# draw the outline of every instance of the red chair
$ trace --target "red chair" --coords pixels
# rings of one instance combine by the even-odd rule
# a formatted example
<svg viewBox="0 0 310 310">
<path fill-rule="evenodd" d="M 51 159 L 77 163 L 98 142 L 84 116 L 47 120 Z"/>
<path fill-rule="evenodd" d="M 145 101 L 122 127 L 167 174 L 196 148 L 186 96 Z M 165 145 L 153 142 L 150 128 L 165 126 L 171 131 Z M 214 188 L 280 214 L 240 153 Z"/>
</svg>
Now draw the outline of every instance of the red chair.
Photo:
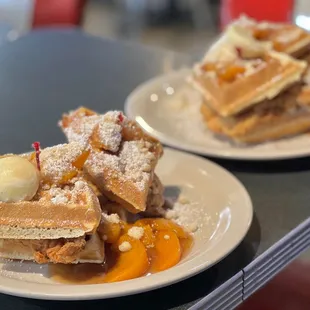
<svg viewBox="0 0 310 310">
<path fill-rule="evenodd" d="M 83 12 L 86 0 L 35 0 L 34 5 L 34 13 L 32 26 L 34 28 L 52 26 L 79 26 L 82 20 Z"/>
<path fill-rule="evenodd" d="M 245 14 L 259 21 L 266 20 L 274 22 L 291 22 L 292 20 L 294 5 L 294 0 L 221 0 L 220 19 L 222 29 L 233 20 L 238 18 L 241 14 Z"/>
</svg>

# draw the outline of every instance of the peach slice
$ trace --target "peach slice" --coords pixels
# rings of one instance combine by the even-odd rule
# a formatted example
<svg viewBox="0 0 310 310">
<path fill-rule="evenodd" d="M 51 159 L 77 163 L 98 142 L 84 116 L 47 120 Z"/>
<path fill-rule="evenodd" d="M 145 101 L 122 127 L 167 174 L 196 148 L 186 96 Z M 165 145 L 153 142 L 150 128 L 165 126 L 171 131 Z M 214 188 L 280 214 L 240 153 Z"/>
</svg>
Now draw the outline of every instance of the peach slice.
<svg viewBox="0 0 310 310">
<path fill-rule="evenodd" d="M 219 71 L 217 74 L 219 79 L 226 82 L 233 82 L 239 74 L 243 74 L 245 72 L 245 68 L 244 67 L 235 65 L 236 66 L 231 65 L 233 66 L 229 66 L 224 69 Z"/>
<path fill-rule="evenodd" d="M 90 153 L 90 151 L 88 150 L 84 151 L 83 151 L 81 155 L 76 158 L 74 162 L 72 162 L 72 165 L 76 168 L 80 170 L 83 168 L 84 164 L 86 161 Z"/>
<path fill-rule="evenodd" d="M 134 224 L 137 226 L 141 226 L 150 225 L 152 229 L 156 231 L 167 230 L 171 230 L 175 232 L 179 238 L 189 238 L 189 233 L 185 231 L 182 227 L 170 220 L 165 219 L 161 218 L 158 218 L 154 219 L 143 219 L 139 220 Z"/>
<path fill-rule="evenodd" d="M 145 274 L 149 267 L 149 263 L 147 253 L 145 248 L 143 244 L 140 240 L 134 239 L 126 235 L 122 235 L 119 240 L 117 244 L 119 245 L 126 241 L 130 243 L 131 249 L 125 252 L 120 252 L 115 264 L 107 273 L 104 278 L 104 282 L 114 282 L 127 280 L 139 277 Z"/>
<path fill-rule="evenodd" d="M 103 240 L 107 243 L 116 243 L 120 237 L 122 230 L 121 224 L 119 223 L 111 223 L 107 221 L 105 221 L 101 223 L 98 229 L 98 231 Z"/>
<path fill-rule="evenodd" d="M 151 269 L 152 272 L 157 272 L 165 270 L 175 265 L 180 261 L 182 252 L 180 243 L 176 233 L 170 230 L 159 230 L 156 236 L 155 249 L 151 261 L 152 262 Z"/>
<path fill-rule="evenodd" d="M 148 248 L 154 247 L 155 243 L 155 233 L 149 224 L 146 224 L 141 221 L 143 220 L 139 220 L 133 224 L 124 223 L 123 226 L 123 232 L 126 233 L 127 233 L 129 229 L 136 226 L 141 227 L 144 229 L 144 233 L 141 239 L 140 239 L 145 247 Z"/>
<path fill-rule="evenodd" d="M 146 248 L 153 248 L 155 245 L 155 236 L 153 231 L 150 225 L 145 225 L 144 227 L 143 225 L 144 231 L 144 233 L 142 238 L 141 239 L 142 242 Z"/>
<path fill-rule="evenodd" d="M 69 171 L 65 174 L 64 174 L 59 182 L 61 184 L 65 184 L 69 182 L 70 180 L 77 176 L 78 173 L 79 172 L 71 170 L 73 171 Z M 51 183 L 51 184 L 53 183 L 49 180 L 47 180 L 47 183 Z"/>
</svg>

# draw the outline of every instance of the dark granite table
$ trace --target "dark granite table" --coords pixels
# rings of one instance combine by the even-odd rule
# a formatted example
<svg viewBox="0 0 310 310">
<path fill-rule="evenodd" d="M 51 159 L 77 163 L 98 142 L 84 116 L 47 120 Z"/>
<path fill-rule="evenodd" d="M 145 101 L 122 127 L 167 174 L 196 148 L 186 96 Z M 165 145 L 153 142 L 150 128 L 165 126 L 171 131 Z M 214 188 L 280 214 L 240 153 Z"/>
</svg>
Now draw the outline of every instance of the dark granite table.
<svg viewBox="0 0 310 310">
<path fill-rule="evenodd" d="M 140 83 L 154 76 L 191 63 L 190 57 L 138 45 L 94 38 L 75 31 L 38 31 L 0 47 L 0 153 L 13 152 L 21 152 L 29 149 L 34 140 L 39 140 L 44 147 L 63 142 L 64 137 L 56 125 L 62 113 L 83 104 L 100 112 L 112 109 L 122 109 L 127 95 Z M 289 232 L 294 231 L 299 224 L 308 219 L 310 212 L 309 206 L 310 192 L 310 159 L 300 159 L 291 161 L 271 162 L 244 162 L 221 160 L 215 160 L 237 176 L 243 183 L 252 197 L 255 213 L 253 224 L 247 236 L 237 249 L 214 267 L 190 279 L 163 289 L 137 295 L 108 300 L 81 302 L 63 302 L 41 301 L 13 297 L 0 294 L 0 308 L 8 310 L 71 309 L 126 309 L 130 303 L 136 309 L 188 309 L 203 297 L 209 294 L 236 274 L 244 271 L 247 267 L 262 259 L 266 253 L 278 243 L 284 240 Z"/>
</svg>

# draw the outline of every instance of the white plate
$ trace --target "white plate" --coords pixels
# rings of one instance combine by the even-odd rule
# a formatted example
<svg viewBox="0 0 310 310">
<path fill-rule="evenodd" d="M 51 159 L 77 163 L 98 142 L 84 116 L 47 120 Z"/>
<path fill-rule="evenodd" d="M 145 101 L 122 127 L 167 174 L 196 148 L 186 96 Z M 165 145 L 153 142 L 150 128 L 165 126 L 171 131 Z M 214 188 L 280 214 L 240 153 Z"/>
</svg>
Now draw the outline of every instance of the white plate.
<svg viewBox="0 0 310 310">
<path fill-rule="evenodd" d="M 200 99 L 199 94 L 188 85 L 185 80 L 190 71 L 187 69 L 154 78 L 144 83 L 134 90 L 128 98 L 125 104 L 125 112 L 131 118 L 136 119 L 145 130 L 165 144 L 173 147 L 203 155 L 226 158 L 252 160 L 267 160 L 284 159 L 302 157 L 310 155 L 310 135 L 306 134 L 276 141 L 250 146 L 235 144 L 223 139 L 214 136 L 206 127 L 203 122 L 199 111 Z"/>
<path fill-rule="evenodd" d="M 169 285 L 194 275 L 208 268 L 229 254 L 243 239 L 250 226 L 253 212 L 250 198 L 242 184 L 233 176 L 225 170 L 213 163 L 202 158 L 166 148 L 165 153 L 158 166 L 157 172 L 164 184 L 169 198 L 175 197 L 178 193 L 185 197 L 191 202 L 190 206 L 191 210 L 188 217 L 188 223 L 195 222 L 200 226 L 194 237 L 195 243 L 189 254 L 177 265 L 171 269 L 148 276 L 127 281 L 109 284 L 85 285 L 66 285 L 53 282 L 47 275 L 47 266 L 42 266 L 27 262 L 9 262 L 1 261 L 0 266 L 0 292 L 24 297 L 44 299 L 75 300 L 105 298 L 127 295 L 142 292 Z"/>
</svg>

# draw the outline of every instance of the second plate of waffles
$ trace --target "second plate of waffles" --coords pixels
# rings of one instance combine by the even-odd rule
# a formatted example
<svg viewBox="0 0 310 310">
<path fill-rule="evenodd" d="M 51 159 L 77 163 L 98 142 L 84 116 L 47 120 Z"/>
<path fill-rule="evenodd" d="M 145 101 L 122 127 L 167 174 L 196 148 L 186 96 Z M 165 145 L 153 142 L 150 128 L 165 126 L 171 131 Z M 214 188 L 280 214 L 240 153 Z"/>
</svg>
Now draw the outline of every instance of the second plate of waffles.
<svg viewBox="0 0 310 310">
<path fill-rule="evenodd" d="M 142 127 L 165 144 L 205 155 L 241 159 L 258 159 L 263 160 L 292 158 L 310 155 L 309 133 L 310 127 L 310 95 L 307 47 L 310 43 L 310 35 L 296 26 L 265 23 L 259 23 L 243 17 L 228 27 L 219 39 L 207 52 L 201 61 L 191 68 L 156 78 L 137 88 L 128 98 L 125 109 L 129 116 L 136 119 Z M 289 28 L 289 35 L 285 36 Z"/>
</svg>

